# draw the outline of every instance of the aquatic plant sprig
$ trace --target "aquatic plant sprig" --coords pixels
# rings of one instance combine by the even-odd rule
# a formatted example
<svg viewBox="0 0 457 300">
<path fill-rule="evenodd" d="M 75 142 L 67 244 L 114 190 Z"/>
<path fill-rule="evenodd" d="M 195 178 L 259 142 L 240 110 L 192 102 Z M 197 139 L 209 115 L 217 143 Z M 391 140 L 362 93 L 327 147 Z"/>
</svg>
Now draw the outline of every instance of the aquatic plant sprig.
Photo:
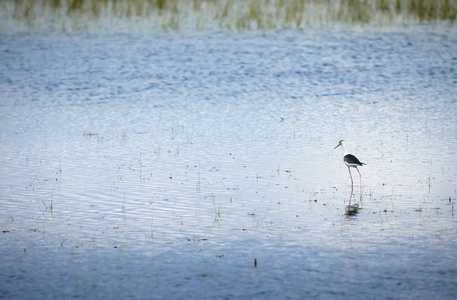
<svg viewBox="0 0 457 300">
<path fill-rule="evenodd" d="M 222 220 L 222 209 L 221 205 L 217 206 L 216 205 L 216 197 L 214 193 L 213 192 L 211 196 L 214 209 L 215 221 L 219 221 Z"/>
<path fill-rule="evenodd" d="M 53 198 L 55 187 L 54 187 L 52 191 L 50 200 L 48 201 L 46 201 L 42 200 L 42 202 L 45 207 L 45 209 L 53 214 L 54 205 Z"/>
</svg>

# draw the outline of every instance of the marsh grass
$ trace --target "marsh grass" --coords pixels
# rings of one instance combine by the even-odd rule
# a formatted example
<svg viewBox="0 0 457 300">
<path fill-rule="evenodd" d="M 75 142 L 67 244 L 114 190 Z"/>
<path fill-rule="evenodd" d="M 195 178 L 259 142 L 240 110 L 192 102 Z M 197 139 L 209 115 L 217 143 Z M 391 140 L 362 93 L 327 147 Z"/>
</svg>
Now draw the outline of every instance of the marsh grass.
<svg viewBox="0 0 457 300">
<path fill-rule="evenodd" d="M 222 28 L 230 30 L 295 28 L 320 27 L 328 24 L 341 23 L 351 24 L 355 23 L 380 25 L 394 23 L 403 24 L 421 22 L 431 23 L 445 21 L 454 24 L 457 17 L 457 1 L 451 0 L 189 0 L 144 0 L 140 1 L 118 0 L 31 0 L 13 1 L 1 1 L 0 8 L 6 18 L 25 25 L 26 29 L 46 29 L 68 31 L 83 31 L 104 26 L 110 30 L 115 30 L 125 25 L 121 20 L 128 20 L 127 25 L 135 28 L 171 30 Z M 103 25 L 100 20 L 106 21 Z"/>
<path fill-rule="evenodd" d="M 213 192 L 211 196 L 214 209 L 214 213 L 215 217 L 214 220 L 217 222 L 222 220 L 222 209 L 221 205 L 216 206 L 216 196 Z"/>
<path fill-rule="evenodd" d="M 51 195 L 51 199 L 48 201 L 46 201 L 42 200 L 42 202 L 45 207 L 46 211 L 49 211 L 52 215 L 53 213 L 54 205 L 53 198 L 55 187 L 54 188 L 52 191 Z"/>
<path fill-rule="evenodd" d="M 42 202 L 45 207 L 46 211 L 48 211 L 52 213 L 53 211 L 53 200 L 51 199 L 52 200 L 45 202 L 47 201 L 42 200 Z"/>
<path fill-rule="evenodd" d="M 394 208 L 394 200 L 393 202 L 394 194 L 394 187 L 392 184 L 392 191 L 390 199 L 392 207 L 392 211 Z"/>
<path fill-rule="evenodd" d="M 449 197 L 449 201 L 452 206 L 451 207 L 451 214 L 453 218 L 454 216 L 454 202 L 456 201 L 452 201 L 451 198 L 452 197 Z"/>
<path fill-rule="evenodd" d="M 124 196 L 122 202 L 122 213 L 125 214 L 126 212 L 126 207 L 125 209 L 126 201 L 126 192 L 125 190 Z"/>
<path fill-rule="evenodd" d="M 38 176 L 38 172 L 35 176 L 30 182 L 27 186 L 26 189 L 27 189 L 31 188 L 33 193 L 34 191 L 35 193 L 35 182 Z"/>
</svg>

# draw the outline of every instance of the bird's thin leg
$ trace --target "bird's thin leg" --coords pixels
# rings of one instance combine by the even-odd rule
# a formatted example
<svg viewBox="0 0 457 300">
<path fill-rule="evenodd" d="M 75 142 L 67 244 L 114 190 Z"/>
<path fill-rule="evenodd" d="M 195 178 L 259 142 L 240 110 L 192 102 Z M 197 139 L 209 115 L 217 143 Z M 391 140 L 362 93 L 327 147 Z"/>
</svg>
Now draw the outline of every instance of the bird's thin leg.
<svg viewBox="0 0 457 300">
<path fill-rule="evenodd" d="M 350 174 L 351 182 L 352 187 L 353 185 L 353 181 L 350 169 L 350 167 L 348 167 L 348 170 Z"/>
<path fill-rule="evenodd" d="M 361 184 L 362 186 L 361 181 L 361 174 L 357 167 L 356 168 L 359 174 L 360 178 L 360 187 L 361 189 Z"/>
</svg>

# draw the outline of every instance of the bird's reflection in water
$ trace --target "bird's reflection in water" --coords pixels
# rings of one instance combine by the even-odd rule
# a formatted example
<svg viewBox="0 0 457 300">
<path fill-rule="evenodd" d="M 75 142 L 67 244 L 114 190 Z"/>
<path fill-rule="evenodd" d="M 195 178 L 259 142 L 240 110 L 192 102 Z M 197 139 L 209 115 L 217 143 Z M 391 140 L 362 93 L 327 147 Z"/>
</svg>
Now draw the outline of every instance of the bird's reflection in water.
<svg viewBox="0 0 457 300">
<path fill-rule="evenodd" d="M 356 217 L 359 212 L 359 210 L 362 208 L 357 204 L 353 204 L 355 205 L 350 205 L 346 206 L 345 211 L 345 213 L 346 217 L 351 218 Z"/>
<path fill-rule="evenodd" d="M 361 208 L 358 203 L 352 204 L 351 203 L 353 195 L 353 188 L 351 188 L 351 192 L 349 202 L 349 206 L 348 204 L 345 208 L 345 213 L 346 217 L 351 218 L 356 217 L 359 212 L 359 211 Z M 362 200 L 362 195 L 360 195 L 360 204 Z"/>
</svg>

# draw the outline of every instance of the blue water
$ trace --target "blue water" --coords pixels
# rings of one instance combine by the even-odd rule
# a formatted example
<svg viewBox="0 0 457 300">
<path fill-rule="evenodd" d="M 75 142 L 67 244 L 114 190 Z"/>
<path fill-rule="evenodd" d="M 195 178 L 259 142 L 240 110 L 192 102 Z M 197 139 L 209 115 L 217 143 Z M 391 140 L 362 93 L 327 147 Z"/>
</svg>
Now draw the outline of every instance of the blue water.
<svg viewBox="0 0 457 300">
<path fill-rule="evenodd" d="M 454 121 L 457 111 L 457 35 L 452 27 L 409 26 L 381 30 L 372 28 L 259 31 L 232 33 L 220 31 L 128 33 L 0 33 L 0 195 L 1 253 L 0 297 L 9 298 L 253 298 L 431 298 L 454 299 L 457 295 L 457 223 L 453 213 L 457 198 L 457 128 Z M 349 150 L 368 165 L 361 167 L 362 187 L 357 172 L 353 169 L 354 189 L 342 160 L 342 151 L 333 148 L 344 138 Z"/>
</svg>

